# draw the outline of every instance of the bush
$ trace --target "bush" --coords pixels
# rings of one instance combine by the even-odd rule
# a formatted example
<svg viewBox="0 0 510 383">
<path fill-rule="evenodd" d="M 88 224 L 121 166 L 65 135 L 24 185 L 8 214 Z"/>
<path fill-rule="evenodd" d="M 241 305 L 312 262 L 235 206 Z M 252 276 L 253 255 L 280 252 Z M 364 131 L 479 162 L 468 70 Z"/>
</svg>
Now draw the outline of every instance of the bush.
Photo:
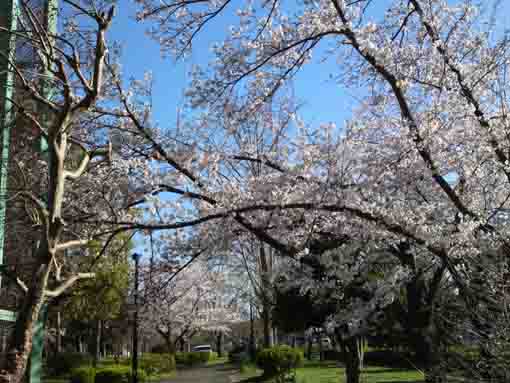
<svg viewBox="0 0 510 383">
<path fill-rule="evenodd" d="M 194 366 L 200 364 L 204 364 L 213 359 L 215 353 L 209 352 L 178 352 L 175 356 L 176 363 L 179 364 L 189 366 Z M 217 359 L 217 353 L 216 356 Z"/>
<path fill-rule="evenodd" d="M 169 349 L 167 345 L 163 343 L 159 344 L 158 344 L 152 347 L 151 352 L 154 353 L 169 353 Z"/>
<path fill-rule="evenodd" d="M 95 379 L 95 383 L 130 383 L 132 380 L 132 372 L 130 367 L 126 366 L 114 366 L 110 367 L 102 368 L 96 371 Z M 139 382 L 144 382 L 147 378 L 145 372 L 142 370 L 138 370 L 138 378 Z"/>
<path fill-rule="evenodd" d="M 55 376 L 59 376 L 69 374 L 73 369 L 81 367 L 92 366 L 92 359 L 89 354 L 75 353 L 68 353 L 61 353 L 52 356 L 47 359 L 47 367 L 51 374 Z"/>
<path fill-rule="evenodd" d="M 71 373 L 70 383 L 94 383 L 95 381 L 95 369 L 92 367 L 80 367 L 72 370 Z"/>
<path fill-rule="evenodd" d="M 171 372 L 175 370 L 175 365 L 176 363 L 174 355 L 170 354 L 145 353 L 141 356 L 140 363 L 140 369 L 144 370 L 147 375 L 152 375 Z"/>
<path fill-rule="evenodd" d="M 302 352 L 289 346 L 282 345 L 264 349 L 257 353 L 256 364 L 264 371 L 264 375 L 268 377 L 283 375 L 300 366 L 303 364 L 304 357 Z"/>
<path fill-rule="evenodd" d="M 251 374 L 255 372 L 256 371 L 256 367 L 251 361 L 247 360 L 242 360 L 240 366 L 240 373 L 243 374 Z"/>
</svg>

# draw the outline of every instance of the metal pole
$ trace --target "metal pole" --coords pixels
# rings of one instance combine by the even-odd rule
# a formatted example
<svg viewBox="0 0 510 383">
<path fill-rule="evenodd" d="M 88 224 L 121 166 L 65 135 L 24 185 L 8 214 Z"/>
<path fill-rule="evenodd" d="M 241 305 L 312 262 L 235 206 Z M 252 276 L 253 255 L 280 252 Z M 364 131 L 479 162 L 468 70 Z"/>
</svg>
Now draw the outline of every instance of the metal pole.
<svg viewBox="0 0 510 383">
<path fill-rule="evenodd" d="M 0 32 L 0 50 L 6 54 L 6 58 L 0 57 L 0 90 L 1 94 L 0 99 L 0 118 L 1 140 L 0 169 L 0 265 L 3 265 L 4 249 L 7 188 L 8 167 L 10 146 L 10 131 L 14 121 L 14 114 L 12 108 L 12 100 L 14 92 L 14 72 L 11 63 L 15 63 L 15 34 L 13 33 L 16 29 L 18 10 L 16 0 L 2 0 L 0 6 L 0 26 L 6 28 L 9 32 L 4 31 Z M 0 272 L 0 289 L 2 276 Z"/>
<path fill-rule="evenodd" d="M 139 278 L 139 263 L 140 255 L 135 252 L 132 256 L 135 262 L 135 277 L 134 298 L 134 303 L 135 309 L 134 313 L 133 336 L 133 346 L 132 365 L 132 369 L 133 383 L 138 383 L 138 300 Z"/>
</svg>

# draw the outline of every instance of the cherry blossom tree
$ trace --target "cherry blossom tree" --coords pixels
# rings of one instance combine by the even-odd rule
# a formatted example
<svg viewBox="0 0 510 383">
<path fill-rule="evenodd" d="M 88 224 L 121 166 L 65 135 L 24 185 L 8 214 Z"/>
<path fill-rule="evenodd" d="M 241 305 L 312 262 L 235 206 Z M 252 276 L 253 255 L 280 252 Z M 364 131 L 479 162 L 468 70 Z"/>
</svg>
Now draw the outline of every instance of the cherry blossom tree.
<svg viewBox="0 0 510 383">
<path fill-rule="evenodd" d="M 271 98 L 279 97 L 304 66 L 312 60 L 312 53 L 318 51 L 324 60 L 338 60 L 342 65 L 332 76 L 343 86 L 360 90 L 362 97 L 351 121 L 339 128 L 332 124 L 313 128 L 293 115 L 297 133 L 289 142 L 288 149 L 278 154 L 255 152 L 246 140 L 243 154 L 265 165 L 268 171 L 249 177 L 208 178 L 223 192 L 204 197 L 199 187 L 187 196 L 201 201 L 200 221 L 226 219 L 235 227 L 250 232 L 284 256 L 298 258 L 308 254 L 319 254 L 350 241 L 367 242 L 394 248 L 409 243 L 418 264 L 428 265 L 451 279 L 480 335 L 490 344 L 481 306 L 498 307 L 494 284 L 480 290 L 475 282 L 480 266 L 494 281 L 503 279 L 501 267 L 507 248 L 507 219 L 495 219 L 507 208 L 508 182 L 506 70 L 508 61 L 508 39 L 482 10 L 466 0 L 452 4 L 437 0 L 388 1 L 383 12 L 373 9 L 375 2 L 330 0 L 299 3 L 299 7 L 292 9 L 276 1 L 243 4 L 236 12 L 239 20 L 225 39 L 214 47 L 214 56 L 209 68 L 195 68 L 188 96 L 192 107 L 205 109 L 209 113 L 227 113 L 233 130 L 260 113 Z M 230 1 L 210 2 L 171 1 L 164 4 L 140 0 L 140 20 L 153 23 L 151 34 L 161 42 L 164 53 L 181 55 L 186 53 L 201 30 L 234 6 Z M 403 262 L 375 286 L 374 296 L 383 303 L 391 301 L 392 292 L 410 281 L 404 277 L 413 266 Z M 215 154 L 212 169 L 221 174 L 227 155 Z M 426 379 L 437 378 L 437 366 L 427 366 Z M 352 308 L 352 320 L 357 323 L 362 313 Z M 339 279 L 351 280 L 342 270 L 337 269 Z M 228 108 L 234 94 L 236 108 Z M 207 125 L 201 124 L 201 132 L 207 131 Z M 329 44 L 325 51 L 317 48 Z"/>
</svg>

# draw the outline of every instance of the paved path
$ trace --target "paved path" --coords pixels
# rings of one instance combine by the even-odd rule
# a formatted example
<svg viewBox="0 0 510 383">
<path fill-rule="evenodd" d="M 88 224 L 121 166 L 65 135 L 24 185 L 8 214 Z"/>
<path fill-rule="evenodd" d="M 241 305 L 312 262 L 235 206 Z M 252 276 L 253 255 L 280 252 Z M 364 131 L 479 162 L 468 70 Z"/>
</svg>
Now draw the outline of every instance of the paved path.
<svg viewBox="0 0 510 383">
<path fill-rule="evenodd" d="M 228 364 L 220 364 L 218 365 L 200 367 L 183 370 L 177 372 L 176 376 L 161 383 L 234 383 L 239 381 L 239 374 L 238 369 Z"/>
</svg>

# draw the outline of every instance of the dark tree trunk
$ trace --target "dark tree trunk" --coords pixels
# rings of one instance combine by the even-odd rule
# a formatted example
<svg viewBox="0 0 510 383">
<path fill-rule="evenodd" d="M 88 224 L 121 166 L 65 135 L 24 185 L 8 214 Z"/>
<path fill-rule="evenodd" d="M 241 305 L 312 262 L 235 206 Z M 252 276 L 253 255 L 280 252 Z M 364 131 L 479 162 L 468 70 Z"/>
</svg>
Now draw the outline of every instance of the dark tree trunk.
<svg viewBox="0 0 510 383">
<path fill-rule="evenodd" d="M 30 286 L 18 315 L 12 335 L 9 340 L 7 353 L 2 366 L 0 366 L 0 383 L 21 383 L 25 375 L 32 346 L 33 331 L 44 303 L 44 290 L 47 284 L 49 269 L 48 264 L 41 264 L 33 275 Z"/>
<path fill-rule="evenodd" d="M 312 348 L 313 342 L 312 337 L 310 337 L 308 338 L 307 349 L 307 356 L 308 360 L 312 360 Z"/>
<path fill-rule="evenodd" d="M 93 362 L 93 366 L 96 367 L 98 363 L 101 358 L 101 340 L 102 324 L 100 320 L 96 320 L 95 332 L 94 349 Z"/>
<path fill-rule="evenodd" d="M 263 334 L 264 348 L 268 348 L 273 346 L 272 331 L 271 321 L 270 316 L 269 308 L 267 304 L 264 304 L 262 315 L 263 323 Z"/>
<path fill-rule="evenodd" d="M 256 351 L 255 338 L 254 319 L 253 306 L 250 302 L 250 328 L 249 347 L 250 360 L 254 361 L 256 357 Z"/>
<path fill-rule="evenodd" d="M 271 264 L 270 257 L 266 253 L 264 243 L 260 243 L 259 256 L 262 274 L 261 282 L 262 284 L 262 292 L 261 296 L 262 304 L 263 333 L 264 339 L 264 347 L 268 348 L 273 346 L 271 315 L 271 302 L 270 291 L 272 287 L 271 282 L 269 278 L 271 271 Z"/>
<path fill-rule="evenodd" d="M 319 360 L 322 361 L 323 361 L 324 357 L 323 356 L 323 349 L 322 340 L 320 336 L 319 337 Z"/>
<path fill-rule="evenodd" d="M 218 356 L 218 357 L 222 357 L 223 355 L 223 333 L 221 332 L 219 332 L 216 337 L 216 345 Z"/>
<path fill-rule="evenodd" d="M 346 383 L 359 383 L 362 365 L 363 365 L 363 355 L 360 351 L 361 349 L 360 344 L 361 340 L 357 336 L 342 342 L 342 345 L 345 365 Z"/>
<path fill-rule="evenodd" d="M 411 346 L 416 356 L 416 360 L 422 363 L 425 374 L 425 380 L 428 382 L 437 382 L 444 381 L 444 377 L 440 367 L 441 356 L 440 343 L 440 337 L 435 325 L 433 307 L 433 301 L 430 297 L 431 293 L 427 287 L 424 279 L 421 275 L 412 279 L 406 286 L 407 297 L 408 331 Z"/>
<path fill-rule="evenodd" d="M 185 352 L 185 342 L 184 338 L 181 338 L 179 344 L 180 342 L 180 350 L 181 352 Z"/>
</svg>

